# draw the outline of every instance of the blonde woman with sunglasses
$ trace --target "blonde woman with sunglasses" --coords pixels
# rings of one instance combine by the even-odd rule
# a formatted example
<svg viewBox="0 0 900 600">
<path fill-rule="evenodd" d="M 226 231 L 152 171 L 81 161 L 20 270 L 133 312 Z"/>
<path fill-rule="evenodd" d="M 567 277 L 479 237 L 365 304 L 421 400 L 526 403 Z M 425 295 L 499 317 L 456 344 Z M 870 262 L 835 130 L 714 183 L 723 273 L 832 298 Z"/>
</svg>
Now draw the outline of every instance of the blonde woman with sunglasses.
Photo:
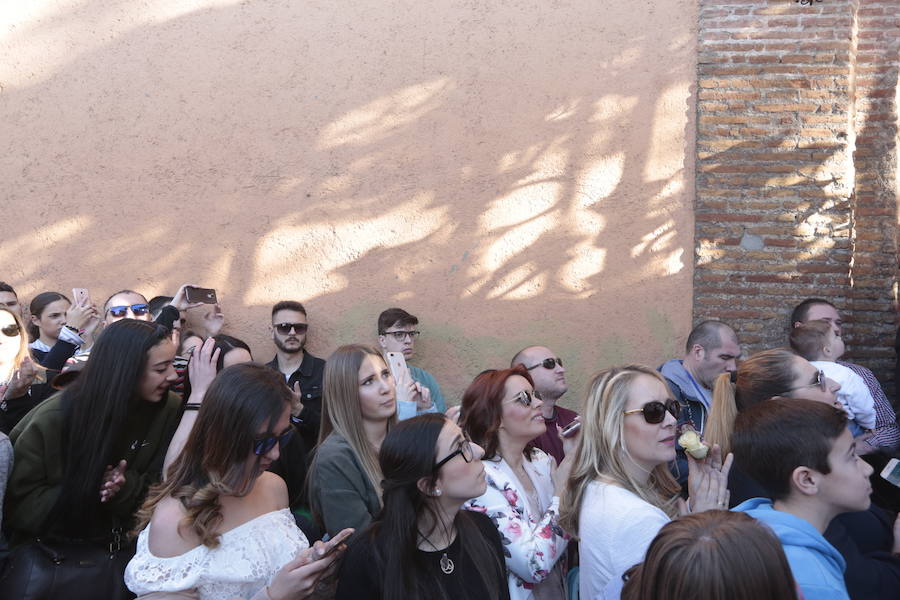
<svg viewBox="0 0 900 600">
<path fill-rule="evenodd" d="M 560 559 L 567 549 L 568 537 L 559 524 L 559 500 L 567 481 L 572 463 L 572 452 L 577 435 L 563 440 L 566 457 L 557 467 L 554 459 L 532 445 L 532 440 L 546 432 L 541 400 L 534 390 L 533 380 L 524 366 L 519 365 L 512 369 L 486 371 L 478 375 L 463 395 L 461 426 L 470 440 L 484 449 L 483 464 L 486 472 L 487 488 L 484 494 L 464 504 L 466 509 L 487 514 L 497 527 L 504 547 L 509 595 L 512 600 L 565 599 L 564 561 Z"/>
<path fill-rule="evenodd" d="M 720 450 L 715 446 L 704 461 L 690 459 L 689 498 L 686 504 L 679 496 L 680 488 L 667 467 L 675 459 L 676 423 L 679 408 L 662 376 L 651 368 L 636 365 L 607 369 L 593 378 L 582 412 L 583 427 L 562 508 L 561 526 L 578 536 L 581 561 L 579 580 L 581 598 L 615 597 L 622 584 L 622 573 L 643 560 L 647 547 L 662 527 L 678 514 L 728 508 L 727 480 L 732 460 L 730 455 L 722 463 Z"/>
</svg>

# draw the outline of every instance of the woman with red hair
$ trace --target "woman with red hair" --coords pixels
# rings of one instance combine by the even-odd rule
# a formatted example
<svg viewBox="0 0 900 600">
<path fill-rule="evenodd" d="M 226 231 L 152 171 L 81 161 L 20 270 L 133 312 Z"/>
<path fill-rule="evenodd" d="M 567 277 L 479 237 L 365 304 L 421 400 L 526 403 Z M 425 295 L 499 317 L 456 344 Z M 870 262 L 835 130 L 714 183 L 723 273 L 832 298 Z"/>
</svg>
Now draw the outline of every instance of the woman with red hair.
<svg viewBox="0 0 900 600">
<path fill-rule="evenodd" d="M 466 503 L 465 509 L 486 513 L 498 528 L 505 550 L 510 596 L 512 600 L 563 599 L 565 595 L 563 564 L 559 559 L 567 548 L 568 536 L 558 525 L 559 499 L 565 487 L 571 467 L 576 436 L 563 439 L 566 457 L 557 468 L 554 459 L 532 445 L 531 441 L 545 432 L 546 426 L 542 414 L 542 402 L 526 369 L 520 365 L 512 369 L 486 371 L 478 375 L 463 395 L 461 425 L 467 436 L 486 451 L 483 458 L 488 490 L 482 495 Z"/>
</svg>

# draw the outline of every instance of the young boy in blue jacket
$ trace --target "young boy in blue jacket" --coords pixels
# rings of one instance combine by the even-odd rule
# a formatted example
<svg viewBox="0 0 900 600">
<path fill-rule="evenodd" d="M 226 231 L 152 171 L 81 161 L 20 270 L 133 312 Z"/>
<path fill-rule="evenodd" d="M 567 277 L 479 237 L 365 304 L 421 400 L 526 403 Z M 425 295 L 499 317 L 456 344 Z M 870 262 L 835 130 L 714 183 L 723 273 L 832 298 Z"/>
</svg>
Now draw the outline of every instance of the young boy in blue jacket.
<svg viewBox="0 0 900 600">
<path fill-rule="evenodd" d="M 745 501 L 733 509 L 746 513 L 771 527 L 782 544 L 794 577 L 807 600 L 849 600 L 843 575 L 846 564 L 842 556 L 822 535 L 832 519 L 842 513 L 866 510 L 869 506 L 871 467 L 857 456 L 855 442 L 847 426 L 847 418 L 844 412 L 825 403 L 798 399 L 774 399 L 758 404 L 739 414 L 735 422 L 732 444 L 736 464 L 771 493 L 772 499 L 756 498 Z"/>
</svg>

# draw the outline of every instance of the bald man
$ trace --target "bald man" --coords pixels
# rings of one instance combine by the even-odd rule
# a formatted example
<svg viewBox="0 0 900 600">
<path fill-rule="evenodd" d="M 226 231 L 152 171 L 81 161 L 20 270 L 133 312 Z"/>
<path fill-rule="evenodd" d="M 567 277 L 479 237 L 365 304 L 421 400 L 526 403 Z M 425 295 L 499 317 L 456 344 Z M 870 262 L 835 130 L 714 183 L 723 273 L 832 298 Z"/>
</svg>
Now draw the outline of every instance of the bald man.
<svg viewBox="0 0 900 600">
<path fill-rule="evenodd" d="M 534 382 L 535 390 L 539 393 L 543 403 L 542 410 L 547 429 L 545 433 L 538 437 L 532 442 L 536 447 L 553 456 L 559 464 L 565 457 L 563 446 L 558 434 L 557 427 L 564 428 L 579 416 L 576 412 L 557 405 L 557 401 L 568 391 L 562 360 L 548 348 L 541 346 L 530 346 L 518 352 L 512 360 L 511 367 L 521 364 L 528 370 Z"/>
</svg>

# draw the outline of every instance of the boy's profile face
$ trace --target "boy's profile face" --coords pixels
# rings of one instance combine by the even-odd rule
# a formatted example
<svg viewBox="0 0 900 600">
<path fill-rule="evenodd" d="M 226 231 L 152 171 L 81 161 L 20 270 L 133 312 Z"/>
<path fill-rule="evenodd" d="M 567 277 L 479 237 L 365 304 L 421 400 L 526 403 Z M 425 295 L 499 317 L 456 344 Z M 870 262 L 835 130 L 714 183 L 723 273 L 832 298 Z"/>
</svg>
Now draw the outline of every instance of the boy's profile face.
<svg viewBox="0 0 900 600">
<path fill-rule="evenodd" d="M 830 348 L 830 352 L 828 356 L 828 360 L 835 361 L 839 359 L 845 352 L 845 345 L 841 336 L 836 335 L 833 329 L 828 332 L 826 340 L 826 344 Z"/>
<path fill-rule="evenodd" d="M 827 460 L 832 472 L 826 475 L 819 474 L 820 478 L 818 496 L 839 513 L 863 511 L 869 509 L 872 488 L 869 479 L 874 469 L 856 454 L 856 444 L 848 428 L 844 430 L 840 436 L 835 439 Z"/>
</svg>

